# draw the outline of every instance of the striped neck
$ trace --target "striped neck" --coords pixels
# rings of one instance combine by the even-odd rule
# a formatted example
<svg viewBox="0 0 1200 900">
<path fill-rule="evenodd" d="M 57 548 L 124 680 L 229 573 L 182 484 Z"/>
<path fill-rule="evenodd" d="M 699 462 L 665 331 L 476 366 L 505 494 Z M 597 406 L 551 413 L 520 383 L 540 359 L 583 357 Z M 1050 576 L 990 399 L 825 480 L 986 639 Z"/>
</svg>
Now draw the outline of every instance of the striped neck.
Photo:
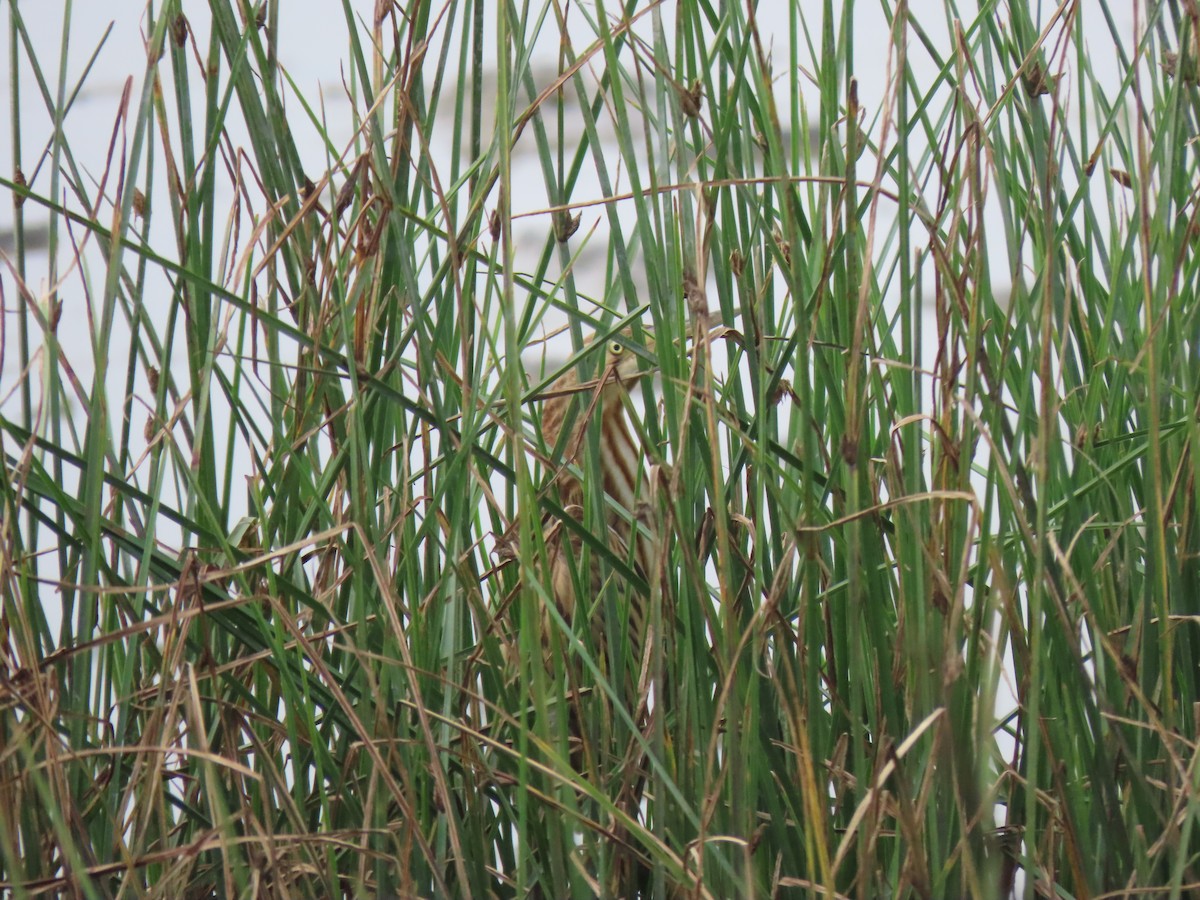
<svg viewBox="0 0 1200 900">
<path fill-rule="evenodd" d="M 644 455 L 629 429 L 622 402 L 621 389 L 611 389 L 611 394 L 605 397 L 601 415 L 600 464 L 605 492 L 627 510 L 633 511 L 635 507 L 634 494 L 640 459 Z M 608 519 L 621 518 L 611 511 Z"/>
<path fill-rule="evenodd" d="M 632 562 L 645 578 L 650 578 L 653 571 L 653 542 L 636 534 L 636 524 L 643 516 L 637 500 L 639 469 L 645 456 L 644 447 L 630 430 L 622 401 L 623 389 L 611 389 L 612 393 L 604 398 L 600 444 L 600 464 L 605 492 L 628 512 L 624 515 L 606 504 L 605 521 L 612 532 L 621 538 L 627 554 L 632 543 L 633 555 Z M 635 631 L 640 634 L 640 622 Z"/>
<path fill-rule="evenodd" d="M 630 536 L 629 517 L 637 515 L 637 488 L 640 466 L 645 455 L 644 447 L 628 426 L 623 400 L 628 388 L 610 371 L 598 397 L 592 392 L 568 392 L 578 383 L 573 371 L 564 376 L 555 386 L 558 393 L 548 401 L 543 413 L 543 437 L 549 447 L 556 446 L 572 402 L 577 404 L 569 438 L 563 449 L 563 467 L 556 476 L 560 498 L 565 507 L 584 505 L 582 487 L 567 465 L 583 465 L 591 422 L 598 416 L 600 428 L 598 447 L 600 472 L 604 492 L 628 513 L 624 515 L 605 503 L 603 520 L 626 542 Z M 641 558 L 646 541 L 638 541 L 638 565 L 646 563 Z"/>
</svg>

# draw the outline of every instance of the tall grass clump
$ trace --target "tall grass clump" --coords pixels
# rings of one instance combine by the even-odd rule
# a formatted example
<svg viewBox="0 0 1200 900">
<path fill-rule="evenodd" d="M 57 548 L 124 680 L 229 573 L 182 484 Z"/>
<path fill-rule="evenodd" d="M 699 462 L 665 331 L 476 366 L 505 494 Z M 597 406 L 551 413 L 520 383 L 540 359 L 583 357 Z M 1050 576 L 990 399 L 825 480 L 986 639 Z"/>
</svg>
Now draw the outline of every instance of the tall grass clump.
<svg viewBox="0 0 1200 900">
<path fill-rule="evenodd" d="M 145 54 L 116 60 L 70 2 L 55 11 L 57 39 L 32 26 L 33 4 L 6 0 L 9 242 L 3 252 L 0 564 L 0 894 L 14 898 L 447 896 L 1180 897 L 1200 892 L 1200 594 L 1198 314 L 1200 11 L 1192 0 L 799 2 L 397 2 L 325 4 L 157 1 L 112 28 L 138 31 Z M 588 486 L 578 521 L 543 486 L 560 463 L 540 432 L 540 399 L 560 373 L 597 371 L 588 337 L 623 330 L 656 373 L 628 412 L 647 449 L 639 515 L 657 539 L 657 570 L 633 569 L 601 540 L 601 491 Z M 574 528 L 607 578 L 573 620 L 555 610 L 544 560 L 554 529 Z M 338 75 L 319 88 L 300 72 L 287 35 L 317 28 Z M 650 640 L 644 660 L 631 660 L 621 622 L 644 603 Z M 600 447 L 593 435 L 577 473 L 595 486 Z M 104 105 L 105 129 L 76 125 L 89 106 Z"/>
</svg>

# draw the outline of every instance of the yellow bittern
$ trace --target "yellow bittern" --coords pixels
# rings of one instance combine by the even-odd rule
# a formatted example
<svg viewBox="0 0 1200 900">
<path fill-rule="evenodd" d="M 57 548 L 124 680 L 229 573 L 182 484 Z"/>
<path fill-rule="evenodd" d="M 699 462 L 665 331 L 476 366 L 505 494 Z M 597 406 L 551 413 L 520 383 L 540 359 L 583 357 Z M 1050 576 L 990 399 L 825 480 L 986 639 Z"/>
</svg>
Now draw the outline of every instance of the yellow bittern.
<svg viewBox="0 0 1200 900">
<path fill-rule="evenodd" d="M 606 573 L 599 554 L 592 552 L 587 570 L 583 569 L 585 542 L 580 533 L 584 520 L 584 490 L 576 471 L 587 477 L 586 450 L 591 423 L 599 421 L 599 468 L 604 493 L 602 518 L 605 534 L 596 536 L 613 555 L 646 579 L 652 575 L 654 546 L 645 526 L 646 503 L 638 502 L 639 478 L 646 476 L 645 449 L 640 439 L 631 432 L 624 410 L 628 393 L 650 369 L 642 369 L 637 344 L 628 328 L 608 338 L 604 359 L 595 377 L 581 382 L 575 366 L 562 375 L 542 394 L 544 401 L 541 419 L 542 438 L 553 459 L 543 492 L 555 492 L 565 514 L 574 520 L 573 527 L 554 515 L 545 517 L 543 535 L 547 556 L 551 593 L 556 609 L 569 623 L 577 613 L 576 573 L 592 602 L 601 596 Z M 642 661 L 645 597 L 630 589 L 628 635 L 633 660 Z M 497 554 L 503 559 L 515 558 L 517 537 L 513 526 L 497 542 Z M 600 616 L 590 622 L 597 649 L 604 646 L 605 630 Z M 547 617 L 542 618 L 542 644 L 547 650 L 554 630 Z M 500 629 L 515 639 L 511 628 Z M 654 346 L 646 335 L 647 351 Z M 589 338 L 583 352 L 595 342 Z M 561 457 L 554 462 L 554 453 L 561 451 Z M 506 656 L 515 648 L 507 646 Z"/>
<path fill-rule="evenodd" d="M 588 465 L 589 435 L 598 423 L 598 470 L 604 495 L 599 544 L 649 582 L 656 576 L 659 539 L 648 512 L 649 480 L 654 477 L 644 442 L 631 428 L 625 412 L 629 393 L 653 369 L 641 361 L 654 347 L 647 333 L 644 352 L 628 328 L 606 338 L 603 357 L 594 377 L 582 382 L 574 365 L 545 390 L 540 429 L 551 460 L 544 488 L 573 522 L 551 514 L 543 519 L 547 570 L 542 573 L 555 607 L 568 624 L 584 612 L 598 660 L 606 657 L 613 662 L 606 675 L 640 730 L 646 724 L 648 675 L 643 654 L 646 648 L 647 596 L 631 583 L 622 590 L 628 606 L 627 647 L 608 648 L 608 634 L 621 635 L 621 627 L 606 628 L 603 595 L 607 572 L 616 572 L 616 567 L 605 566 L 594 542 L 586 542 L 580 533 L 591 521 L 584 513 L 585 492 L 582 480 L 596 471 Z M 640 741 L 631 738 L 614 773 L 603 761 L 599 767 L 616 776 L 616 803 L 630 818 L 638 818 L 645 781 Z M 591 749 L 584 736 L 584 701 L 573 691 L 569 722 L 572 767 L 579 768 Z M 646 871 L 627 849 L 618 853 L 610 887 L 614 895 L 631 895 L 633 883 Z M 540 618 L 542 652 L 549 669 L 556 628 L 545 613 Z M 514 631 L 510 620 L 500 626 L 508 635 L 504 654 L 511 669 L 516 660 Z M 502 556 L 515 557 L 516 529 L 510 529 L 496 547 Z M 610 833 L 623 845 L 625 829 L 613 824 Z M 587 341 L 584 352 L 597 352 L 594 339 Z M 568 666 L 568 677 L 573 681 L 581 670 Z M 610 754 L 615 747 L 602 739 Z M 628 661 L 633 660 L 633 678 Z"/>
<path fill-rule="evenodd" d="M 630 429 L 624 408 L 628 392 L 647 373 L 632 345 L 632 335 L 627 330 L 609 339 L 603 363 L 594 381 L 582 385 L 574 367 L 555 381 L 547 394 L 542 415 L 542 435 L 547 448 L 562 448 L 562 463 L 552 478 L 565 512 L 582 521 L 584 495 L 583 486 L 572 470 L 577 467 L 586 475 L 585 454 L 591 422 L 599 420 L 599 469 L 605 496 L 603 518 L 609 549 L 646 579 L 652 575 L 653 541 L 637 523 L 646 506 L 636 501 L 640 475 L 646 476 L 645 447 Z M 568 621 L 576 612 L 577 602 L 574 573 L 583 557 L 583 540 L 577 531 L 554 521 L 546 531 L 553 597 L 557 608 Z M 644 635 L 644 598 L 630 591 L 629 637 L 634 659 L 640 661 Z M 603 585 L 603 568 L 595 557 L 583 576 L 588 598 L 599 598 Z M 593 633 L 602 637 L 601 623 L 594 622 Z M 563 437 L 563 427 L 570 424 L 569 436 Z"/>
<path fill-rule="evenodd" d="M 629 392 L 650 369 L 642 365 L 632 333 L 627 329 L 607 339 L 603 360 L 594 379 L 582 383 L 574 365 L 546 391 L 541 420 L 542 438 L 552 456 L 561 450 L 561 462 L 552 466 L 546 487 L 555 490 L 564 512 L 578 523 L 584 523 L 584 486 L 579 479 L 591 473 L 586 454 L 592 424 L 598 422 L 598 464 L 603 491 L 602 534 L 600 543 L 647 580 L 654 576 L 656 539 L 646 527 L 647 504 L 636 499 L 650 472 L 644 444 L 630 429 L 625 407 Z M 609 656 L 616 668 L 607 672 L 611 683 L 623 696 L 630 715 L 639 722 L 646 712 L 644 695 L 638 698 L 634 685 L 644 679 L 630 677 L 624 660 L 632 658 L 636 670 L 642 670 L 647 598 L 630 584 L 624 589 L 629 608 L 627 635 L 629 657 L 618 646 L 615 653 L 603 654 L 609 632 L 601 610 L 606 568 L 597 552 L 584 553 L 584 540 L 577 529 L 550 515 L 544 533 L 552 596 L 556 609 L 569 624 L 582 609 L 590 615 L 589 627 L 599 657 Z M 617 804 L 636 819 L 644 785 L 639 744 L 632 740 L 619 767 Z M 630 895 L 630 884 L 642 870 L 627 851 L 620 852 L 612 874 L 614 894 Z M 587 749 L 583 742 L 581 709 L 572 704 L 570 722 L 573 765 L 578 768 Z M 543 653 L 549 653 L 554 628 L 545 614 L 541 619 Z M 624 829 L 614 825 L 612 833 L 623 841 Z M 653 341 L 645 340 L 647 350 L 653 350 Z M 579 598 L 577 583 L 587 592 Z"/>
</svg>

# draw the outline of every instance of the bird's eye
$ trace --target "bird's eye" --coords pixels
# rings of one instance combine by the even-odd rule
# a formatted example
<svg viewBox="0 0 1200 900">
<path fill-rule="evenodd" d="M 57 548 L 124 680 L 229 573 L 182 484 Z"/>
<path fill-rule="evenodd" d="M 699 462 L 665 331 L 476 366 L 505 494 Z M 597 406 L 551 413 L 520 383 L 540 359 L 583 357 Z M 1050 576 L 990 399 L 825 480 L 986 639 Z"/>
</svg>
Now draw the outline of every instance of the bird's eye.
<svg viewBox="0 0 1200 900">
<path fill-rule="evenodd" d="M 609 352 L 615 356 L 619 355 L 625 350 L 622 344 L 616 341 L 611 341 L 609 348 Z"/>
</svg>

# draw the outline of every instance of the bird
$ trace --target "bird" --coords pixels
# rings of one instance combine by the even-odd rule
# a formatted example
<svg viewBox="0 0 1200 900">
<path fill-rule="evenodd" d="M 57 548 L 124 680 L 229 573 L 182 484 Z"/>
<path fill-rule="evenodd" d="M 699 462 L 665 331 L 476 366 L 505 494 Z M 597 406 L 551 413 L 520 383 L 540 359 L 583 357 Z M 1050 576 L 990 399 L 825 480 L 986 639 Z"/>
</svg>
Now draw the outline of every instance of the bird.
<svg viewBox="0 0 1200 900">
<path fill-rule="evenodd" d="M 636 497 L 650 467 L 646 447 L 630 428 L 625 409 L 629 391 L 648 373 L 634 349 L 633 334 L 628 328 L 606 340 L 604 360 L 596 379 L 581 385 L 577 367 L 572 367 L 555 381 L 546 395 L 541 418 L 542 442 L 553 451 L 562 448 L 562 463 L 549 478 L 566 513 L 583 521 L 584 487 L 575 471 L 586 474 L 586 449 L 592 423 L 598 421 L 599 472 L 605 497 L 602 518 L 611 550 L 618 559 L 631 563 L 634 572 L 647 579 L 653 571 L 654 540 L 647 530 L 648 509 Z M 547 529 L 552 596 L 559 611 L 568 622 L 577 613 L 578 601 L 574 573 L 583 558 L 584 542 L 577 529 L 568 529 L 561 521 L 551 521 Z M 640 661 L 645 620 L 644 599 L 637 590 L 631 590 L 628 639 L 634 661 Z M 581 579 L 589 598 L 598 598 L 603 590 L 605 571 L 598 558 L 594 558 Z M 603 642 L 603 621 L 593 621 L 593 634 Z M 652 352 L 654 343 L 649 339 L 645 350 Z"/>
<path fill-rule="evenodd" d="M 581 383 L 576 365 L 571 367 L 553 383 L 545 395 L 540 424 L 543 442 L 553 455 L 561 450 L 561 463 L 549 471 L 546 488 L 556 490 L 564 513 L 584 524 L 585 486 L 580 479 L 595 472 L 587 464 L 587 448 L 593 423 L 598 424 L 598 468 L 604 496 L 601 518 L 608 547 L 616 558 L 632 564 L 633 571 L 647 581 L 654 573 L 657 544 L 648 506 L 637 499 L 652 469 L 646 445 L 630 427 L 626 412 L 629 393 L 653 368 L 643 364 L 632 332 L 628 327 L 604 338 L 604 356 L 595 379 Z M 552 515 L 543 521 L 551 595 L 559 613 L 568 624 L 582 611 L 589 615 L 588 625 L 599 662 L 609 664 L 607 676 L 640 731 L 646 724 L 646 696 L 636 688 L 643 684 L 647 596 L 644 591 L 627 583 L 624 592 L 628 606 L 627 648 L 607 648 L 607 636 L 622 630 L 608 628 L 603 611 L 613 608 L 602 600 L 608 570 L 595 551 L 587 555 L 579 530 Z M 617 766 L 615 802 L 629 817 L 637 818 L 646 782 L 640 743 L 631 739 Z M 631 846 L 617 852 L 609 886 L 614 895 L 631 896 L 648 871 Z M 580 769 L 587 751 L 583 711 L 576 700 L 570 709 L 569 726 L 573 768 Z M 619 846 L 627 844 L 627 831 L 614 821 L 610 831 Z M 544 654 L 554 628 L 544 615 L 541 622 Z M 584 352 L 595 352 L 600 336 L 594 335 L 585 343 Z M 653 357 L 654 344 L 648 333 L 644 333 L 645 355 Z M 596 606 L 581 611 L 581 599 Z M 587 592 L 580 598 L 577 585 Z"/>
<path fill-rule="evenodd" d="M 542 521 L 550 595 L 559 614 L 570 624 L 580 611 L 576 576 L 590 601 L 600 598 L 606 582 L 619 570 L 603 564 L 599 552 L 586 553 L 581 531 L 586 527 L 584 486 L 579 477 L 588 477 L 587 450 L 592 423 L 598 423 L 599 474 L 604 495 L 601 519 L 604 534 L 596 537 L 640 578 L 648 579 L 654 570 L 655 543 L 651 534 L 647 504 L 637 499 L 651 468 L 646 446 L 629 425 L 625 407 L 630 391 L 654 369 L 641 363 L 646 356 L 653 360 L 653 339 L 646 330 L 639 345 L 629 327 L 603 336 L 604 355 L 595 377 L 581 381 L 577 367 L 572 366 L 539 395 L 543 402 L 540 420 L 542 443 L 548 452 L 547 471 L 540 494 L 555 500 L 571 524 L 555 513 L 546 513 Z M 639 663 L 644 645 L 645 591 L 629 585 L 628 657 Z M 496 554 L 502 562 L 516 560 L 519 543 L 515 521 L 496 542 Z M 606 647 L 606 624 L 599 610 L 586 609 L 597 653 Z M 541 623 L 543 650 L 550 654 L 556 628 L 546 614 Z M 581 355 L 597 352 L 598 335 L 586 339 Z M 506 601 L 499 614 L 508 615 L 510 605 Z M 500 629 L 515 639 L 515 628 Z"/>
<path fill-rule="evenodd" d="M 654 341 L 646 329 L 639 339 L 628 328 L 595 334 L 586 339 L 579 357 L 604 351 L 593 377 L 581 380 L 577 365 L 569 368 L 537 396 L 542 400 L 540 428 L 545 454 L 529 448 L 543 460 L 545 472 L 539 494 L 557 503 L 558 509 L 541 517 L 545 553 L 532 573 L 546 586 L 555 610 L 569 626 L 585 615 L 583 630 L 592 637 L 593 659 L 639 731 L 647 726 L 646 597 L 646 588 L 621 576 L 619 567 L 606 564 L 597 541 L 645 582 L 654 575 L 657 547 L 650 507 L 638 498 L 647 495 L 646 482 L 657 470 L 640 435 L 631 428 L 626 409 L 630 392 L 654 370 Z M 571 654 L 563 669 L 564 634 L 544 606 L 538 625 L 543 659 L 548 673 L 565 672 L 568 680 L 567 735 L 571 768 L 580 773 L 596 773 L 616 791 L 614 800 L 630 817 L 637 817 L 645 782 L 640 740 L 630 736 L 620 741 L 628 747 L 619 751 L 608 731 L 607 692 L 578 689 L 585 667 L 579 654 Z M 508 677 L 516 678 L 521 668 L 515 600 L 526 586 L 520 582 L 495 612 Z M 518 558 L 519 540 L 515 520 L 496 542 L 496 553 L 503 565 Z M 584 514 L 588 495 L 584 480 L 597 473 L 603 493 L 599 523 Z M 633 860 L 631 848 L 618 854 L 612 877 L 625 883 L 644 868 Z M 616 587 L 628 611 L 619 624 L 605 619 L 614 606 L 605 596 L 608 583 Z M 592 425 L 597 426 L 598 471 L 587 464 Z M 603 531 L 586 542 L 581 533 L 595 523 Z M 625 844 L 626 831 L 614 822 L 610 834 Z M 620 641 L 624 631 L 624 645 L 609 646 L 610 635 Z"/>
<path fill-rule="evenodd" d="M 578 356 L 599 355 L 593 377 L 581 379 L 577 366 L 571 366 L 539 394 L 541 451 L 532 440 L 527 446 L 544 464 L 539 496 L 558 503 L 541 518 L 544 555 L 538 554 L 496 610 L 489 632 L 498 633 L 506 677 L 516 680 L 531 661 L 520 656 L 520 624 L 540 628 L 542 662 L 549 675 L 567 678 L 565 722 L 553 708 L 548 714 L 564 726 L 570 768 L 608 795 L 619 814 L 605 821 L 603 842 L 612 852 L 604 891 L 607 896 L 648 896 L 652 867 L 626 822 L 647 821 L 646 795 L 650 766 L 645 747 L 670 682 L 668 667 L 650 662 L 669 658 L 670 629 L 650 630 L 655 623 L 672 621 L 672 612 L 665 606 L 649 617 L 651 592 L 667 605 L 669 591 L 652 591 L 655 580 L 664 574 L 666 521 L 660 517 L 655 497 L 669 490 L 671 467 L 659 460 L 627 416 L 630 392 L 658 369 L 653 334 L 646 328 L 637 336 L 627 327 L 597 333 L 586 339 Z M 561 624 L 553 621 L 546 598 L 574 633 L 592 636 L 592 660 L 608 684 L 605 690 L 587 689 L 582 652 L 563 653 L 567 646 Z M 528 591 L 530 577 L 545 586 L 539 620 L 518 624 L 515 599 Z M 516 519 L 496 541 L 497 569 L 518 559 L 520 543 Z M 586 516 L 584 504 L 597 498 L 585 480 L 597 476 L 602 490 L 600 515 Z M 632 724 L 634 731 L 614 727 L 618 718 Z M 624 706 L 624 714 L 616 716 L 610 698 Z M 625 614 L 615 623 L 607 618 L 614 610 Z M 595 467 L 588 449 L 595 437 Z M 581 532 L 598 527 L 585 539 Z M 642 583 L 627 577 L 630 570 Z"/>
</svg>

